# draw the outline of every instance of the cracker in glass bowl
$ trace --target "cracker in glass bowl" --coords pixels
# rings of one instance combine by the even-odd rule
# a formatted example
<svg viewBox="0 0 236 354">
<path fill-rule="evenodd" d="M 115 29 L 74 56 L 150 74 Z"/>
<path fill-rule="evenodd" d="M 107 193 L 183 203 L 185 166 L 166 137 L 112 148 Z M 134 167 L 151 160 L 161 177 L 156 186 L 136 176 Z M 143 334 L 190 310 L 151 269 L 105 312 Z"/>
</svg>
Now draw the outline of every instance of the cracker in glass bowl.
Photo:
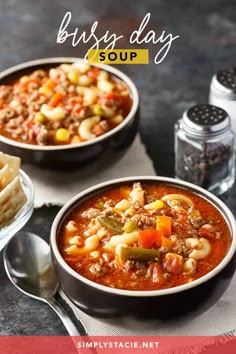
<svg viewBox="0 0 236 354">
<path fill-rule="evenodd" d="M 5 154 L 0 151 L 0 229 L 7 225 L 11 224 L 15 216 L 27 201 L 27 198 L 21 183 L 19 176 L 19 170 L 21 162 L 21 159 L 17 157 Z"/>
</svg>

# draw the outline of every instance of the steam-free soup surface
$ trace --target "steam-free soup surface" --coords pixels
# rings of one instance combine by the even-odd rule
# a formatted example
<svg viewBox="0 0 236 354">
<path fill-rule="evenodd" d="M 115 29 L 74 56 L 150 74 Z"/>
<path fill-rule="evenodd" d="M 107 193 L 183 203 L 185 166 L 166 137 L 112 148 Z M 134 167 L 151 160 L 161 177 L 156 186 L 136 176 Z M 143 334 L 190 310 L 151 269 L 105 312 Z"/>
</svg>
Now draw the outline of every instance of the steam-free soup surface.
<svg viewBox="0 0 236 354">
<path fill-rule="evenodd" d="M 34 145 L 53 145 L 76 144 L 94 139 L 106 133 L 122 123 L 131 109 L 132 101 L 128 88 L 123 81 L 117 79 L 108 72 L 96 67 L 90 66 L 84 62 L 77 62 L 73 64 L 63 64 L 48 70 L 40 69 L 21 77 L 16 81 L 8 85 L 0 85 L 0 134 L 8 138 L 21 142 Z"/>
<path fill-rule="evenodd" d="M 59 248 L 63 258 L 73 269 L 81 275 L 97 283 L 114 288 L 133 290 L 154 290 L 175 287 L 192 281 L 203 276 L 215 268 L 226 255 L 231 243 L 231 236 L 226 221 L 218 210 L 211 204 L 204 199 L 183 189 L 161 184 L 149 185 L 137 182 L 132 185 L 125 185 L 96 196 L 82 203 L 67 218 L 59 231 Z"/>
</svg>

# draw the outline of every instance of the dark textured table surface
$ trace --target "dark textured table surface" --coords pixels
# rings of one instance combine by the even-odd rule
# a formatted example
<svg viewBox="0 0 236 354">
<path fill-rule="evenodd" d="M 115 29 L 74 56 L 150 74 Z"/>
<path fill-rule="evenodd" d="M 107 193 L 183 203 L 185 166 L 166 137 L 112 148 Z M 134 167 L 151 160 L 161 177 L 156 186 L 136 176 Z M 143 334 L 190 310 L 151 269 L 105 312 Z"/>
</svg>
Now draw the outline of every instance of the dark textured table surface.
<svg viewBox="0 0 236 354">
<path fill-rule="evenodd" d="M 0 70 L 28 60 L 52 56 L 84 56 L 86 47 L 81 45 L 74 48 L 68 43 L 60 45 L 56 43 L 56 35 L 63 16 L 68 10 L 72 12 L 72 27 L 77 27 L 81 30 L 90 30 L 92 22 L 99 19 L 99 33 L 104 34 L 105 28 L 128 36 L 130 31 L 138 27 L 142 19 L 147 12 L 151 13 L 150 27 L 160 34 L 162 30 L 180 36 L 174 43 L 164 61 L 159 65 L 150 64 L 145 66 L 125 66 L 121 68 L 135 81 L 141 96 L 141 121 L 140 130 L 142 139 L 159 175 L 174 176 L 173 129 L 174 123 L 186 108 L 195 103 L 207 102 L 210 81 L 213 74 L 221 68 L 235 65 L 236 51 L 236 28 L 235 1 L 221 0 L 196 1 L 182 0 L 178 1 L 152 0 L 139 1 L 131 0 L 122 1 L 106 0 L 101 1 L 89 0 L 70 0 L 66 1 L 54 0 L 42 0 L 38 1 L 26 0 L 0 0 Z M 0 277 L 1 281 L 0 302 L 0 335 L 64 335 L 66 331 L 58 318 L 48 306 L 30 299 L 23 295 L 11 285 L 6 276 L 0 255 Z M 24 228 L 35 232 L 48 240 L 51 223 L 59 208 L 55 207 L 35 209 L 32 219 Z M 225 201 L 236 215 L 236 192 L 234 187 Z M 154 55 L 154 47 L 150 52 Z M 123 47 L 128 45 L 123 41 Z"/>
</svg>

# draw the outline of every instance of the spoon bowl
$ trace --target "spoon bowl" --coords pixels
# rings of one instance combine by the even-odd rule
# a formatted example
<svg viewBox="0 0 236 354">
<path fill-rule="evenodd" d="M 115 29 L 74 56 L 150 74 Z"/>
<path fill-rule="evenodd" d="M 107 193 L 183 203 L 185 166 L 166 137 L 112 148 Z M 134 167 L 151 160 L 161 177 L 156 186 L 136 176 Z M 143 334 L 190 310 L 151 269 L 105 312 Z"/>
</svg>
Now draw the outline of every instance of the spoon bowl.
<svg viewBox="0 0 236 354">
<path fill-rule="evenodd" d="M 82 324 L 79 332 L 68 315 L 54 297 L 58 289 L 58 281 L 52 264 L 49 245 L 41 237 L 29 232 L 18 232 L 9 242 L 4 251 L 3 257 L 5 270 L 11 282 L 24 294 L 37 300 L 42 301 L 51 306 L 58 315 L 62 321 L 71 336 L 78 336 L 87 334 Z"/>
<path fill-rule="evenodd" d="M 51 262 L 50 250 L 47 243 L 40 237 L 29 232 L 19 232 L 17 236 L 10 241 L 4 252 L 4 260 L 6 272 L 12 283 L 22 292 L 38 300 L 44 301 L 54 296 L 58 289 L 58 284 L 55 272 Z M 30 250 L 26 257 L 25 254 L 26 250 Z"/>
</svg>

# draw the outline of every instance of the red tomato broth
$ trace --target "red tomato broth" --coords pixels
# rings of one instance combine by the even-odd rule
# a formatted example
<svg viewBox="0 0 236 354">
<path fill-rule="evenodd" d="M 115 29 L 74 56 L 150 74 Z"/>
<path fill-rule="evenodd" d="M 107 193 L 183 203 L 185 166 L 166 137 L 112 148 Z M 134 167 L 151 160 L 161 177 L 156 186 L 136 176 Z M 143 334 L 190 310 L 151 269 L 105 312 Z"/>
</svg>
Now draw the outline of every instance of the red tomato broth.
<svg viewBox="0 0 236 354">
<path fill-rule="evenodd" d="M 155 198 L 160 198 L 167 194 L 177 193 L 189 197 L 194 203 L 194 208 L 200 211 L 203 219 L 208 220 L 214 220 L 217 229 L 221 234 L 220 238 L 213 240 L 209 240 L 211 247 L 211 252 L 206 258 L 198 260 L 196 271 L 190 275 L 182 271 L 177 274 L 169 274 L 159 262 L 139 263 L 137 268 L 131 269 L 125 266 L 119 267 L 109 267 L 107 263 L 114 262 L 115 257 L 114 253 L 103 249 L 104 243 L 112 237 L 116 233 L 108 231 L 107 236 L 100 243 L 98 249 L 101 254 L 105 253 L 109 256 L 107 262 L 103 262 L 102 267 L 105 270 L 101 272 L 90 273 L 91 266 L 98 264 L 98 259 L 94 259 L 89 253 L 81 255 L 70 256 L 66 251 L 70 238 L 66 235 L 65 228 L 66 224 L 71 220 L 76 222 L 78 229 L 77 235 L 82 235 L 87 230 L 91 220 L 82 216 L 82 213 L 87 211 L 102 201 L 113 200 L 117 202 L 124 198 L 128 191 L 131 191 L 132 186 L 123 186 L 95 196 L 84 202 L 73 210 L 67 217 L 59 231 L 58 245 L 62 256 L 68 265 L 81 275 L 99 284 L 120 289 L 135 290 L 143 290 L 141 291 L 164 289 L 175 287 L 189 282 L 199 278 L 211 271 L 220 263 L 227 253 L 232 241 L 228 226 L 224 218 L 218 210 L 210 203 L 201 197 L 186 190 L 168 185 L 149 185 L 143 184 L 142 186 L 146 193 L 146 197 L 150 195 Z M 152 277 L 147 277 L 150 268 L 155 268 L 155 281 L 152 281 Z M 136 241 L 133 246 L 141 247 Z M 151 248 L 160 248 L 157 244 Z M 173 218 L 174 222 L 178 218 Z"/>
</svg>

